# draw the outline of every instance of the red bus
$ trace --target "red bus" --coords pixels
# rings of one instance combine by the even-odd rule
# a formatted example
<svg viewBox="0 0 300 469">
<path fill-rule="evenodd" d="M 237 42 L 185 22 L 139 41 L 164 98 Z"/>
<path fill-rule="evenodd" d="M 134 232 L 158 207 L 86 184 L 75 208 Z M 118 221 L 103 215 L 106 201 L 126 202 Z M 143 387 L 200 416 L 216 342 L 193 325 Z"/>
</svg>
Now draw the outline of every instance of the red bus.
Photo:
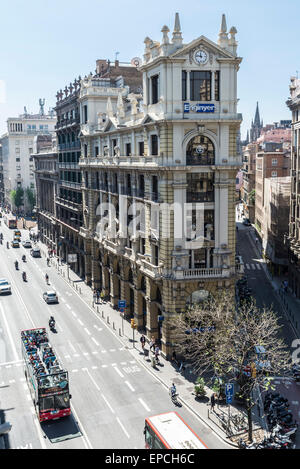
<svg viewBox="0 0 300 469">
<path fill-rule="evenodd" d="M 4 219 L 5 224 L 11 229 L 16 229 L 17 227 L 17 220 L 15 216 L 7 214 L 5 214 Z"/>
<path fill-rule="evenodd" d="M 25 370 L 25 374 L 30 391 L 39 421 L 41 422 L 58 419 L 67 416 L 71 415 L 69 387 L 68 372 L 62 369 L 59 364 L 54 351 L 48 340 L 48 338 L 45 327 L 44 328 L 33 329 L 21 331 L 22 353 L 24 361 Z"/>
<path fill-rule="evenodd" d="M 207 445 L 201 440 L 198 436 L 186 423 L 177 412 L 166 412 L 168 413 L 161 414 L 146 418 L 144 431 L 145 437 L 145 445 L 146 449 L 208 449 Z"/>
</svg>

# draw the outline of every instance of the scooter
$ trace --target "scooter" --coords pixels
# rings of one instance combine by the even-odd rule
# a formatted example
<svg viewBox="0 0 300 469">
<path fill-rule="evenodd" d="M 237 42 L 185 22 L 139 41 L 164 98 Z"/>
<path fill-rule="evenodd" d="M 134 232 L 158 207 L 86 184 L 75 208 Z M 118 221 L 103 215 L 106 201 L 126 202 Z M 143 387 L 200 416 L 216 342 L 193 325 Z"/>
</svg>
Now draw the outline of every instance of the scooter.
<svg viewBox="0 0 300 469">
<path fill-rule="evenodd" d="M 19 268 L 18 263 L 19 262 L 15 261 L 15 269 L 18 270 Z"/>
<path fill-rule="evenodd" d="M 55 333 L 57 332 L 55 326 L 55 320 L 53 316 L 51 316 L 49 320 L 49 327 L 51 332 Z"/>
</svg>

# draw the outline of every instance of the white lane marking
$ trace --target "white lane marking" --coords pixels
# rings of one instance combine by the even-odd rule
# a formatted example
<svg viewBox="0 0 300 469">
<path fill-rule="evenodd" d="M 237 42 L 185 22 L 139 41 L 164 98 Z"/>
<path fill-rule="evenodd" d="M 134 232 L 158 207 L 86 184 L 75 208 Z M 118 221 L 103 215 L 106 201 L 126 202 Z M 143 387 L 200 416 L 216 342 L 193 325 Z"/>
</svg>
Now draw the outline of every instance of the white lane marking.
<svg viewBox="0 0 300 469">
<path fill-rule="evenodd" d="M 92 341 L 98 346 L 99 346 L 99 344 L 96 340 L 96 339 L 92 337 Z"/>
<path fill-rule="evenodd" d="M 82 327 L 84 325 L 82 321 L 79 319 L 77 319 L 77 320 Z"/>
<path fill-rule="evenodd" d="M 249 269 L 250 269 L 250 268 L 249 264 L 246 264 L 246 268 Z"/>
<path fill-rule="evenodd" d="M 127 437 L 130 438 L 130 437 L 128 433 L 121 422 L 117 416 L 117 420 L 122 429 Z"/>
<path fill-rule="evenodd" d="M 125 381 L 125 383 L 129 388 L 132 392 L 135 392 L 135 390 L 131 384 L 127 381 Z"/>
<path fill-rule="evenodd" d="M 124 376 L 119 369 L 115 366 L 113 366 L 113 369 L 118 373 L 121 378 L 124 378 Z"/>
<path fill-rule="evenodd" d="M 106 398 L 102 393 L 101 395 L 102 397 L 105 402 L 113 414 L 115 414 L 115 411 L 114 410 L 109 403 Z"/>
<path fill-rule="evenodd" d="M 72 343 L 69 341 L 68 342 L 68 343 L 73 352 L 76 352 L 76 350 Z"/>
<path fill-rule="evenodd" d="M 91 334 L 87 328 L 84 328 L 85 332 L 90 336 Z"/>
<path fill-rule="evenodd" d="M 62 300 L 65 304 L 66 302 L 66 300 L 62 297 L 61 298 L 61 302 Z"/>
<path fill-rule="evenodd" d="M 258 264 L 256 264 L 257 269 L 260 270 L 261 270 L 261 266 Z"/>
<path fill-rule="evenodd" d="M 93 377 L 92 376 L 87 368 L 83 368 L 82 371 L 85 371 L 88 375 L 98 391 L 100 391 L 100 388 Z"/>
<path fill-rule="evenodd" d="M 138 398 L 139 401 L 148 413 L 149 411 L 150 413 L 150 409 L 146 404 L 141 398 Z"/>
<path fill-rule="evenodd" d="M 71 310 L 71 306 L 67 304 L 66 303 L 66 307 L 70 310 Z"/>
<path fill-rule="evenodd" d="M 77 316 L 75 312 L 73 311 L 71 311 L 72 315 L 76 318 L 77 318 Z"/>
<path fill-rule="evenodd" d="M 0 302 L 0 307 L 2 314 L 5 326 L 11 345 L 15 361 L 19 361 L 20 359 L 17 352 L 15 344 L 13 340 L 11 332 L 5 315 L 3 306 Z"/>
</svg>

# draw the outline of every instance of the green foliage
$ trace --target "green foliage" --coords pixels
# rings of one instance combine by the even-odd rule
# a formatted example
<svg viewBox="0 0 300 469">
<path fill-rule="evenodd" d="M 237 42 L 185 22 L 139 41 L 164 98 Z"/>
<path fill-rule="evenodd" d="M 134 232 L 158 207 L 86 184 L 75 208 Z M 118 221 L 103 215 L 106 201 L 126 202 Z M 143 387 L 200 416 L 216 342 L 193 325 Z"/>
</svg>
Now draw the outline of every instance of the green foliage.
<svg viewBox="0 0 300 469">
<path fill-rule="evenodd" d="M 206 395 L 205 385 L 205 381 L 204 378 L 200 377 L 198 377 L 196 381 L 195 388 L 194 386 L 195 393 L 197 397 L 205 397 Z"/>
<path fill-rule="evenodd" d="M 29 187 L 27 187 L 26 190 L 26 195 L 29 206 L 30 204 L 31 210 L 32 210 L 36 202 L 36 196 L 34 191 Z"/>
<path fill-rule="evenodd" d="M 10 194 L 11 200 L 14 205 L 18 208 L 22 205 L 23 205 L 23 201 L 24 191 L 22 187 L 18 187 L 17 189 L 11 191 Z"/>
</svg>

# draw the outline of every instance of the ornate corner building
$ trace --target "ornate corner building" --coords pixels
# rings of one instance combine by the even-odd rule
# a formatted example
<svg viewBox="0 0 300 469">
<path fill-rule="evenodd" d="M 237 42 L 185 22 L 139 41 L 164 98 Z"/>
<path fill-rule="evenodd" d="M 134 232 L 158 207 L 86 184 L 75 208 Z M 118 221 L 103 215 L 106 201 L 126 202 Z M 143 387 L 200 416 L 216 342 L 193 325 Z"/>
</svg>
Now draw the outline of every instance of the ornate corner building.
<svg viewBox="0 0 300 469">
<path fill-rule="evenodd" d="M 160 340 L 163 352 L 168 356 L 172 348 L 172 331 L 168 324 L 168 317 L 185 310 L 187 303 L 200 300 L 218 289 L 233 289 L 238 271 L 235 254 L 236 235 L 235 224 L 235 189 L 236 175 L 241 166 L 241 158 L 237 151 L 237 143 L 242 117 L 237 111 L 237 74 L 242 59 L 237 56 L 236 28 L 232 27 L 228 33 L 224 14 L 217 44 L 202 36 L 187 44 L 183 43 L 179 17 L 177 13 L 171 41 L 168 26 L 162 27 L 162 43 L 146 37 L 144 56 L 138 68 L 141 74 L 142 90 L 128 85 L 122 77 L 112 79 L 91 75 L 82 80 L 78 100 L 80 104 L 81 128 L 80 132 L 81 154 L 79 161 L 82 177 L 83 224 L 79 234 L 85 245 L 85 281 L 94 288 L 100 288 L 111 303 L 117 307 L 119 300 L 126 300 L 125 318 L 135 318 L 140 329 L 144 329 L 149 337 L 154 336 Z"/>
</svg>

